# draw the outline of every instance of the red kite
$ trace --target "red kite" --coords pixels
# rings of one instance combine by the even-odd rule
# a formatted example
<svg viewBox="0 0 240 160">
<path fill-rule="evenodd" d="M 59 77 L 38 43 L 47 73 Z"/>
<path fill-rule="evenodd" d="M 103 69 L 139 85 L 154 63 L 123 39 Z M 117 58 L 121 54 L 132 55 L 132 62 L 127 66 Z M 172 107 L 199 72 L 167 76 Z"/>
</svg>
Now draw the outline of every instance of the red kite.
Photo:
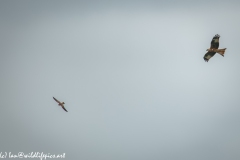
<svg viewBox="0 0 240 160">
<path fill-rule="evenodd" d="M 66 103 L 58 101 L 57 99 L 53 97 L 53 98 L 58 104 L 60 106 L 67 112 L 69 112 L 65 109 L 64 104 Z"/>
<path fill-rule="evenodd" d="M 224 57 L 224 55 L 226 48 L 222 49 L 218 49 L 219 45 L 219 41 L 220 35 L 219 36 L 218 34 L 214 36 L 211 42 L 211 44 L 210 49 L 207 49 L 208 52 L 204 55 L 203 59 L 207 62 L 210 61 L 208 60 L 216 54 L 214 53 L 218 53 Z"/>
</svg>

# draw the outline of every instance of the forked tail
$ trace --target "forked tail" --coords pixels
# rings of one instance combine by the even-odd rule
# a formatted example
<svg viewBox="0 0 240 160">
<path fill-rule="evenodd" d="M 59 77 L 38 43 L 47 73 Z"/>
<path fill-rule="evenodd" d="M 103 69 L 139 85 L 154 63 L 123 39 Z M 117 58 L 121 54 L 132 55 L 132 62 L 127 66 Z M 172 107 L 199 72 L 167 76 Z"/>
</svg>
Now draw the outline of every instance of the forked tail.
<svg viewBox="0 0 240 160">
<path fill-rule="evenodd" d="M 212 51 L 217 53 L 223 56 L 224 56 L 224 55 L 226 48 L 222 49 L 207 49 L 207 51 Z"/>
<path fill-rule="evenodd" d="M 226 48 L 222 49 L 218 49 L 215 51 L 224 57 L 224 55 Z"/>
</svg>

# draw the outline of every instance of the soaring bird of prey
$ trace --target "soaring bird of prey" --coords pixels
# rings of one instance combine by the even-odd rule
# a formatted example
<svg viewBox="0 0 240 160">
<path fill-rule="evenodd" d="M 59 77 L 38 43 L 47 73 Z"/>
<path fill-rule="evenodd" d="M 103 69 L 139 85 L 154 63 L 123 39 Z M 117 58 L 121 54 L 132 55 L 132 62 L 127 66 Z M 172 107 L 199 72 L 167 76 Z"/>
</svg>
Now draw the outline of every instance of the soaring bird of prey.
<svg viewBox="0 0 240 160">
<path fill-rule="evenodd" d="M 69 112 L 65 109 L 64 105 L 65 103 L 64 102 L 60 102 L 60 101 L 53 97 L 53 98 L 58 104 L 60 106 L 67 112 Z"/>
<path fill-rule="evenodd" d="M 219 41 L 220 35 L 216 34 L 213 38 L 211 42 L 211 44 L 210 49 L 207 49 L 208 52 L 204 55 L 203 59 L 207 62 L 208 62 L 211 57 L 212 57 L 217 53 L 218 53 L 224 57 L 224 55 L 226 48 L 222 49 L 218 49 L 219 45 Z"/>
</svg>

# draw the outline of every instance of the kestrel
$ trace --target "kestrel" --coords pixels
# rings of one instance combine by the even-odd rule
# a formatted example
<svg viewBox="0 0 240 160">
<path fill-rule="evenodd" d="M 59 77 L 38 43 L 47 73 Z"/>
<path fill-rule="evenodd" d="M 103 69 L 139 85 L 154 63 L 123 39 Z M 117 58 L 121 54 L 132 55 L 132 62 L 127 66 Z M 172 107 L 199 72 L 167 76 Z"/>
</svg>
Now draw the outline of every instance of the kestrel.
<svg viewBox="0 0 240 160">
<path fill-rule="evenodd" d="M 53 98 L 58 104 L 60 106 L 67 112 L 69 112 L 65 109 L 64 104 L 66 103 L 58 101 L 57 99 L 53 97 Z"/>
</svg>

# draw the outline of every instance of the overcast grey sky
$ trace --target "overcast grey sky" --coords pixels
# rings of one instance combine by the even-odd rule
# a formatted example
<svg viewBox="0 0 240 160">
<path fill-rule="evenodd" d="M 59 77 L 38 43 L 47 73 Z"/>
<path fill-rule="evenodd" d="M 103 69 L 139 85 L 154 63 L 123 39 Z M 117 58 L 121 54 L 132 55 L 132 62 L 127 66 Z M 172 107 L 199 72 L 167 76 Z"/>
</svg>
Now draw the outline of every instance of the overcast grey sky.
<svg viewBox="0 0 240 160">
<path fill-rule="evenodd" d="M 53 154 L 59 154 L 66 153 L 66 159 L 71 160 L 212 160 L 240 160 L 240 154 L 240 55 L 239 51 L 240 23 L 240 1 L 124 1 L 29 1 L 24 0 L 20 1 L 2 0 L 0 4 L 0 48 L 1 52 L 0 65 L 0 97 L 1 101 L 0 124 L 1 129 L 0 144 L 0 152 L 41 152 Z M 217 54 L 207 63 L 202 59 L 215 33 L 220 35 L 220 48 L 227 48 L 224 58 Z M 69 112 L 62 110 L 52 98 L 53 96 L 66 103 L 65 107 Z"/>
</svg>

